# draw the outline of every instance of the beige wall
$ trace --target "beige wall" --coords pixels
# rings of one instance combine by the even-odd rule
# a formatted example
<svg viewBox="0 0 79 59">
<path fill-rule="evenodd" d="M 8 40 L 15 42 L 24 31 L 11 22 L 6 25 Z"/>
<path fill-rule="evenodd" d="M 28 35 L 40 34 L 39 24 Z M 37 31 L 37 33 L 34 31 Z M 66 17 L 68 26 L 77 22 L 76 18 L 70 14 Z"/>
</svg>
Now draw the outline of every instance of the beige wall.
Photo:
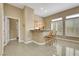
<svg viewBox="0 0 79 59">
<path fill-rule="evenodd" d="M 24 19 L 25 23 L 24 21 L 25 25 L 24 23 L 25 29 L 25 41 L 23 42 L 31 41 L 32 39 L 32 33 L 29 31 L 34 29 L 34 17 L 33 19 L 34 15 L 33 10 L 32 9 L 28 7 L 24 7 L 24 11 L 23 9 L 24 13 Z"/>
<path fill-rule="evenodd" d="M 5 16 L 9 16 L 17 18 L 18 18 L 22 19 L 20 20 L 21 24 L 20 26 L 21 34 L 21 36 L 20 34 L 22 41 L 24 38 L 24 42 L 26 42 L 32 40 L 32 32 L 31 34 L 30 30 L 34 30 L 34 20 L 42 20 L 42 18 L 38 16 L 35 16 L 33 12 L 33 9 L 32 9 L 28 7 L 24 7 L 24 9 L 20 9 L 16 7 L 12 6 L 8 4 L 4 4 L 4 8 Z M 36 39 L 35 38 L 35 40 L 36 40 Z M 38 39 L 37 38 L 37 40 L 38 40 Z"/>
<path fill-rule="evenodd" d="M 20 31 L 21 35 L 20 33 L 21 41 L 23 41 L 24 37 L 23 39 L 24 34 L 24 30 L 22 29 L 24 29 L 23 24 L 23 14 L 22 10 L 16 7 L 12 6 L 8 4 L 4 4 L 4 12 L 5 16 L 8 16 L 16 18 L 20 18 Z"/>
<path fill-rule="evenodd" d="M 2 26 L 3 14 L 3 4 L 0 3 L 0 55 L 2 55 L 3 49 L 3 45 L 2 34 Z"/>
<path fill-rule="evenodd" d="M 79 13 L 79 6 L 77 7 L 63 11 L 50 16 L 44 18 L 45 25 L 45 29 L 50 29 L 50 23 L 52 19 L 56 18 L 63 17 L 64 20 L 65 18 L 65 17 L 72 14 Z"/>
<path fill-rule="evenodd" d="M 18 20 L 14 19 L 9 18 L 9 24 L 10 28 L 9 26 L 10 34 L 10 39 L 13 39 L 18 37 L 18 33 L 17 29 L 18 29 L 17 25 L 17 21 Z"/>
</svg>

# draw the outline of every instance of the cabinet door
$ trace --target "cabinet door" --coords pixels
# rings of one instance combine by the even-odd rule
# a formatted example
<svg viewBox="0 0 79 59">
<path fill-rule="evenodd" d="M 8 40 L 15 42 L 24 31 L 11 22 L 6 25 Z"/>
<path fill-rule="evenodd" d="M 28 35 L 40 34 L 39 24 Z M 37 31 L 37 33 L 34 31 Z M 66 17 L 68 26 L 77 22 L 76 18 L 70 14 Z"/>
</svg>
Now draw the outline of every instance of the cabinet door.
<svg viewBox="0 0 79 59">
<path fill-rule="evenodd" d="M 74 48 L 66 47 L 66 56 L 74 56 Z"/>
<path fill-rule="evenodd" d="M 79 50 L 77 49 L 75 49 L 75 56 L 79 56 Z"/>
<path fill-rule="evenodd" d="M 66 56 L 69 56 L 70 55 L 69 48 L 70 47 L 66 47 Z"/>
<path fill-rule="evenodd" d="M 74 48 L 70 48 L 70 56 L 74 56 Z"/>
<path fill-rule="evenodd" d="M 57 50 L 57 54 L 58 56 L 62 56 L 62 46 L 58 45 L 56 46 Z"/>
</svg>

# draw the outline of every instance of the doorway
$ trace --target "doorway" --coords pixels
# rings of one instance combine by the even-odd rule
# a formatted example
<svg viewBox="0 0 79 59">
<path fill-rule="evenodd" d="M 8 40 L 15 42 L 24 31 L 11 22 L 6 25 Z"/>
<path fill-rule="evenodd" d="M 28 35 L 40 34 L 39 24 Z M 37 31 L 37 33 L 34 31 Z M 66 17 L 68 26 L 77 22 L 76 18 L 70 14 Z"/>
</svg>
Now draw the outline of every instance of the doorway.
<svg viewBox="0 0 79 59">
<path fill-rule="evenodd" d="M 12 40 L 16 40 L 18 43 L 20 39 L 20 20 L 18 18 L 6 17 L 5 16 L 4 25 L 4 46 L 5 46 Z"/>
<path fill-rule="evenodd" d="M 17 40 L 18 42 L 18 20 L 10 18 L 9 19 L 9 39 L 12 40 Z"/>
</svg>

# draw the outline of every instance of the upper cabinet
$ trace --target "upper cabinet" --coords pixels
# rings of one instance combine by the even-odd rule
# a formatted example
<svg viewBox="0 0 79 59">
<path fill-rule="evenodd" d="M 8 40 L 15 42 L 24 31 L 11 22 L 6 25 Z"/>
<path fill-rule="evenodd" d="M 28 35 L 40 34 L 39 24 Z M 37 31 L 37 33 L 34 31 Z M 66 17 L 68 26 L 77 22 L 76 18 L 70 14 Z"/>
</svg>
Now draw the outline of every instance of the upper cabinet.
<svg viewBox="0 0 79 59">
<path fill-rule="evenodd" d="M 34 10 L 28 7 L 25 7 L 24 10 L 24 14 L 25 24 L 25 28 L 28 30 L 41 29 L 45 28 L 44 27 L 44 25 L 43 18 L 39 16 L 34 14 Z"/>
<path fill-rule="evenodd" d="M 42 17 L 35 15 L 34 18 L 34 29 L 41 29 L 39 30 L 44 29 L 44 22 Z"/>
</svg>

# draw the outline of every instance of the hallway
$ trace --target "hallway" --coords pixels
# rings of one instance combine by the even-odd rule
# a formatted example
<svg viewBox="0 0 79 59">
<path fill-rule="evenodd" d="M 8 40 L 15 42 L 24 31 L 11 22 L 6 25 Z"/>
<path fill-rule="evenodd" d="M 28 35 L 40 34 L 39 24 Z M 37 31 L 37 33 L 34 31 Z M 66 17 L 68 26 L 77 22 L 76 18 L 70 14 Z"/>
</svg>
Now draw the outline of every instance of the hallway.
<svg viewBox="0 0 79 59">
<path fill-rule="evenodd" d="M 41 46 L 34 44 L 36 43 L 31 43 L 27 44 L 27 45 L 23 43 L 19 43 L 16 41 L 12 41 L 5 47 L 4 52 L 4 56 L 49 56 L 53 55 L 53 49 L 51 47 L 47 46 Z"/>
</svg>

